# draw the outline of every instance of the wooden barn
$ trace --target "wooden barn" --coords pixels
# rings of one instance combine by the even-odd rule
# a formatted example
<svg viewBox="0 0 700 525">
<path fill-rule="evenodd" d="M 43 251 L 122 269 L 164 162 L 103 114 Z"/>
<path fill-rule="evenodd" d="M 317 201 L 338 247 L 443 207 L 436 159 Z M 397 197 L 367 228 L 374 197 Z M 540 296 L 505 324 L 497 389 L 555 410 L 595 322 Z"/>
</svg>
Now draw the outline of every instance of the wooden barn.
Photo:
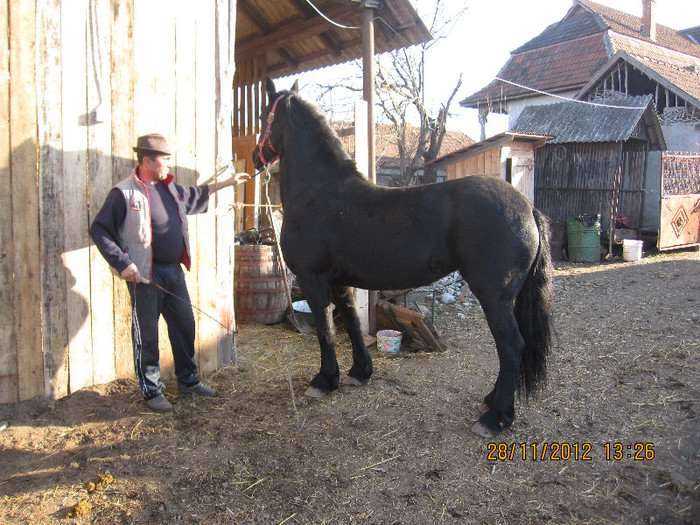
<svg viewBox="0 0 700 525">
<path fill-rule="evenodd" d="M 601 228 L 604 238 L 613 239 L 616 219 L 624 215 L 626 226 L 634 232 L 635 238 L 641 226 L 647 180 L 647 161 L 650 150 L 665 150 L 665 142 L 650 95 L 634 97 L 621 97 L 589 103 L 575 101 L 525 107 L 513 127 L 516 132 L 549 135 L 553 137 L 543 146 L 535 151 L 535 168 L 534 205 L 553 220 L 560 221 L 583 214 L 601 215 Z"/>
<path fill-rule="evenodd" d="M 497 176 L 507 181 L 524 194 L 530 201 L 534 202 L 534 150 L 544 145 L 549 136 L 510 132 L 505 132 L 496 135 L 443 156 L 431 162 L 434 167 L 446 169 L 446 180 L 450 180 L 478 174 Z"/>
<path fill-rule="evenodd" d="M 187 2 L 79 0 L 31 2 L 12 0 L 0 6 L 2 68 L 2 130 L 0 134 L 3 180 L 7 182 L 0 207 L 1 220 L 0 299 L 2 303 L 0 334 L 0 403 L 44 396 L 57 399 L 83 387 L 133 375 L 130 308 L 126 285 L 114 277 L 88 237 L 88 227 L 113 184 L 129 175 L 135 163 L 132 149 L 138 135 L 156 131 L 166 134 L 176 146 L 173 171 L 179 183 L 202 184 L 231 159 L 231 104 L 226 102 L 232 85 L 234 2 Z M 215 292 L 232 287 L 231 257 L 233 225 L 226 211 L 234 196 L 224 191 L 212 198 L 211 211 L 191 221 L 190 235 L 196 256 L 188 279 L 193 302 L 222 319 L 232 316 L 231 294 Z M 233 339 L 217 325 L 198 318 L 197 344 L 200 368 L 207 372 L 230 360 Z M 172 368 L 172 355 L 164 344 L 162 354 L 165 374 Z"/>
<path fill-rule="evenodd" d="M 114 277 L 88 237 L 88 227 L 113 184 L 129 175 L 136 161 L 132 149 L 139 135 L 160 131 L 175 145 L 173 173 L 180 184 L 209 183 L 219 167 L 228 164 L 237 148 L 249 157 L 257 133 L 260 108 L 266 103 L 261 83 L 266 74 L 276 77 L 362 57 L 365 39 L 362 24 L 372 27 L 376 12 L 366 2 L 320 0 L 314 4 L 351 29 L 339 30 L 305 3 L 292 0 L 214 0 L 195 2 L 180 0 L 49 0 L 38 2 L 11 0 L 0 5 L 1 105 L 0 128 L 1 168 L 5 188 L 0 205 L 0 384 L 0 404 L 38 397 L 59 398 L 84 387 L 133 375 L 130 308 L 126 285 Z M 193 216 L 189 224 L 194 266 L 187 276 L 192 303 L 228 327 L 233 319 L 234 202 L 247 197 L 227 188 L 211 197 L 209 213 Z M 376 32 L 377 53 L 428 40 L 430 35 L 407 0 L 386 0 L 378 14 L 384 23 Z M 235 340 L 229 331 L 196 310 L 198 367 L 205 373 L 232 362 Z M 161 338 L 164 377 L 172 373 L 172 358 L 166 338 Z"/>
</svg>

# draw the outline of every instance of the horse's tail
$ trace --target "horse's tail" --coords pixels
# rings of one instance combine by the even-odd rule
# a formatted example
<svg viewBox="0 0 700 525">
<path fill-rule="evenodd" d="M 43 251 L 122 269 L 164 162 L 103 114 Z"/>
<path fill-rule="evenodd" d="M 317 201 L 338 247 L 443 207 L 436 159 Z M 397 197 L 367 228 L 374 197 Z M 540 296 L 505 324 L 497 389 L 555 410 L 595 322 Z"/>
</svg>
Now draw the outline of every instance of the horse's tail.
<svg viewBox="0 0 700 525">
<path fill-rule="evenodd" d="M 526 399 L 537 393 L 546 378 L 547 358 L 552 345 L 553 332 L 552 327 L 552 306 L 553 302 L 551 256 L 549 241 L 549 229 L 546 217 L 539 210 L 534 209 L 533 213 L 539 230 L 539 246 L 537 255 L 526 281 L 516 300 L 515 311 L 517 320 L 521 334 L 525 342 L 525 346 L 522 354 L 518 387 L 519 393 L 525 394 Z"/>
</svg>

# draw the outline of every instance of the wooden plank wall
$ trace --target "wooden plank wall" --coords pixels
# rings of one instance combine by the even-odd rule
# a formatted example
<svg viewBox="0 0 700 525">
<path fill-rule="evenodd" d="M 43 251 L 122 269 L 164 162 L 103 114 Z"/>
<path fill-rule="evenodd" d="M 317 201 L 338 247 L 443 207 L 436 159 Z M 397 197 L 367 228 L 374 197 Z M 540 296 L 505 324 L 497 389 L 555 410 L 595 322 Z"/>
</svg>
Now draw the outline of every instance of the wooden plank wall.
<svg viewBox="0 0 700 525">
<path fill-rule="evenodd" d="M 86 386 L 134 375 L 131 344 L 131 312 L 126 285 L 114 277 L 88 237 L 88 227 L 114 183 L 130 175 L 135 161 L 132 149 L 138 135 L 155 131 L 165 134 L 177 147 L 173 168 L 178 183 L 191 184 L 210 182 L 218 164 L 232 159 L 230 88 L 234 71 L 233 52 L 236 0 L 222 0 L 200 3 L 178 0 L 46 0 L 42 2 L 11 1 L 0 4 L 0 147 L 2 175 L 9 188 L 0 198 L 0 301 L 9 306 L 0 310 L 0 404 L 42 396 L 59 398 Z M 229 210 L 234 190 L 227 189 L 212 197 L 209 213 L 191 218 L 190 229 L 194 259 L 194 269 L 187 277 L 193 303 L 225 320 L 232 319 L 232 269 L 223 267 L 231 258 L 233 214 L 218 213 Z M 197 349 L 199 369 L 205 373 L 232 361 L 230 333 L 202 315 L 198 316 Z M 161 345 L 166 369 L 172 371 L 172 360 L 168 344 Z"/>
<path fill-rule="evenodd" d="M 7 306 L 0 309 L 0 325 L 8 328 L 0 331 L 0 353 L 0 399 L 9 399 L 16 398 L 18 393 L 17 350 L 15 327 L 14 290 L 14 255 L 12 230 L 12 199 L 10 191 L 0 192 L 0 235 L 0 303 Z M 11 189 L 10 164 L 10 75 L 8 27 L 9 23 L 8 2 L 1 2 L 0 7 L 0 178 Z"/>
<path fill-rule="evenodd" d="M 640 205 L 642 192 L 645 149 L 641 141 L 630 141 L 621 148 L 619 143 L 549 144 L 535 150 L 535 206 L 554 220 L 564 220 L 582 213 L 601 216 L 601 228 L 604 233 L 609 231 L 613 199 L 617 200 L 617 213 L 624 213 L 631 219 L 633 228 L 638 228 L 641 223 Z"/>
<path fill-rule="evenodd" d="M 234 117 L 232 127 L 234 150 L 237 150 L 236 143 L 240 145 L 239 151 L 246 151 L 245 156 L 237 155 L 238 160 L 248 160 L 249 170 L 254 170 L 252 162 L 252 149 L 248 149 L 251 140 L 255 142 L 257 135 L 261 133 L 260 115 L 268 102 L 265 89 L 265 81 L 267 72 L 265 55 L 260 55 L 256 57 L 248 57 L 239 59 L 233 80 L 233 113 Z M 238 221 L 244 223 L 244 229 L 255 227 L 255 208 L 246 207 L 239 214 L 242 218 Z M 243 190 L 245 203 L 256 203 L 256 184 L 245 184 Z"/>
<path fill-rule="evenodd" d="M 36 11 L 33 2 L 10 0 L 9 5 L 9 61 L 10 79 L 9 92 L 10 198 L 11 221 L 3 224 L 3 229 L 11 225 L 12 247 L 10 263 L 14 279 L 14 292 L 11 302 L 14 308 L 14 323 L 9 327 L 3 324 L 0 330 L 13 330 L 15 348 L 9 350 L 16 358 L 15 378 L 17 385 L 16 398 L 25 399 L 44 394 L 43 356 L 42 351 L 41 287 L 42 277 L 40 240 L 36 234 L 39 230 L 39 204 L 37 164 L 37 101 L 35 96 L 37 85 L 35 66 L 36 24 Z M 4 353 L 7 349 L 0 349 Z"/>
<path fill-rule="evenodd" d="M 260 133 L 261 124 L 259 117 L 263 108 L 267 104 L 265 90 L 266 67 L 265 56 L 261 55 L 256 57 L 244 59 L 237 64 L 237 70 L 234 77 L 233 84 L 234 91 L 233 96 L 233 102 L 235 110 L 235 118 L 233 124 L 233 136 L 240 136 L 254 135 Z"/>
<path fill-rule="evenodd" d="M 446 171 L 447 172 L 446 179 L 449 180 L 460 178 L 471 175 L 483 174 L 490 175 L 501 176 L 501 148 L 497 147 L 484 152 L 451 165 L 447 166 Z"/>
<path fill-rule="evenodd" d="M 234 206 L 238 191 L 232 190 L 217 193 L 216 238 L 216 316 L 224 327 L 217 327 L 217 363 L 211 363 L 212 366 L 224 366 L 237 363 L 236 341 L 231 329 L 235 329 L 235 321 L 233 296 L 230 292 L 234 285 L 234 252 L 235 222 L 236 216 Z M 231 89 L 233 84 L 235 57 L 235 33 L 228 29 L 236 27 L 236 4 L 219 1 L 216 6 L 216 33 L 215 66 L 217 71 L 216 96 L 216 134 L 215 163 L 217 167 L 225 165 L 233 160 L 232 120 L 224 117 L 233 116 Z M 236 165 L 236 171 L 241 171 L 245 164 L 239 161 Z"/>
</svg>

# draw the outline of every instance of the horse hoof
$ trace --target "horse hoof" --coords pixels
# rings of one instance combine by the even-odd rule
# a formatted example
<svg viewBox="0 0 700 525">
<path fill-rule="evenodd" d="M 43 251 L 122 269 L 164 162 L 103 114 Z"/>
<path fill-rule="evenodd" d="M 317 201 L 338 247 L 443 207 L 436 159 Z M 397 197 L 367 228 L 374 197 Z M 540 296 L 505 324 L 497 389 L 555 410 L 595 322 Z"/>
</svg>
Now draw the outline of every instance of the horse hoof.
<svg viewBox="0 0 700 525">
<path fill-rule="evenodd" d="M 317 399 L 325 397 L 326 394 L 321 390 L 317 388 L 313 387 L 309 386 L 304 393 L 305 396 L 311 398 Z"/>
<path fill-rule="evenodd" d="M 358 387 L 366 384 L 366 382 L 362 382 L 362 381 L 349 375 L 348 375 L 343 378 L 341 382 L 343 385 L 354 386 Z"/>
<path fill-rule="evenodd" d="M 492 438 L 496 435 L 484 425 L 478 421 L 470 428 L 472 432 L 477 435 L 484 438 Z"/>
<path fill-rule="evenodd" d="M 488 411 L 489 409 L 488 405 L 487 404 L 482 402 L 478 406 L 477 404 L 477 409 L 480 415 L 482 415 Z"/>
</svg>

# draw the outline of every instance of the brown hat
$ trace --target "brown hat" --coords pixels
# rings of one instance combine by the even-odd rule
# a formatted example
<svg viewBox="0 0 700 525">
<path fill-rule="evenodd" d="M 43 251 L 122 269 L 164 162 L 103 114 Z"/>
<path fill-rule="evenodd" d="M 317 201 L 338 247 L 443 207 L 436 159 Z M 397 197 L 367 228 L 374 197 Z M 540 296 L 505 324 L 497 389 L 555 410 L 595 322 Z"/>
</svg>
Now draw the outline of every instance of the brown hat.
<svg viewBox="0 0 700 525">
<path fill-rule="evenodd" d="M 162 134 L 155 133 L 144 135 L 139 137 L 137 141 L 137 145 L 132 149 L 136 152 L 152 152 L 167 155 L 172 155 L 173 151 L 167 140 Z"/>
</svg>

